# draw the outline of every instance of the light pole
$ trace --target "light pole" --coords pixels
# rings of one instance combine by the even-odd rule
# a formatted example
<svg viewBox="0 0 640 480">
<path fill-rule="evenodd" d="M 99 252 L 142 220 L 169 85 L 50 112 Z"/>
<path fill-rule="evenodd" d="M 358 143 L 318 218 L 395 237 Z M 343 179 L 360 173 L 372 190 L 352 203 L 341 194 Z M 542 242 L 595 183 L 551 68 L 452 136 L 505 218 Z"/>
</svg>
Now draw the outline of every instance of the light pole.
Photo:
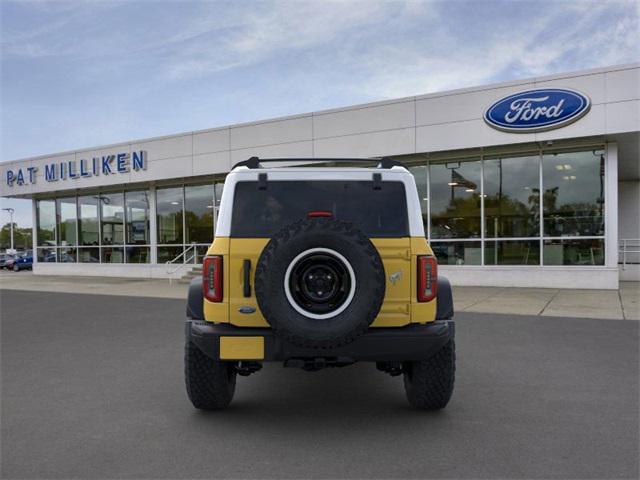
<svg viewBox="0 0 640 480">
<path fill-rule="evenodd" d="M 13 219 L 14 209 L 9 207 L 10 208 L 3 208 L 2 210 L 8 211 L 10 215 L 10 248 L 12 252 L 14 249 L 14 238 Z"/>
</svg>

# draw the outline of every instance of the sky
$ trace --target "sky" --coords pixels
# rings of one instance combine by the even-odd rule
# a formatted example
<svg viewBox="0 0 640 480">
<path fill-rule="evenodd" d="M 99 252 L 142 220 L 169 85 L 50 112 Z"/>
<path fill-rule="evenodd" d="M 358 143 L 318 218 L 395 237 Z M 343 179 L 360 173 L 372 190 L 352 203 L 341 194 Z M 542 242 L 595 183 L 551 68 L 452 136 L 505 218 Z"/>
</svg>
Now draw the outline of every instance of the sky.
<svg viewBox="0 0 640 480">
<path fill-rule="evenodd" d="M 368 102 L 640 60 L 640 1 L 408 1 L 180 1 L 1 1 L 0 6 L 1 25 L 0 100 L 0 162 L 75 149 Z M 1 199 L 2 207 L 16 208 L 16 220 L 22 227 L 31 225 L 30 201 Z M 0 210 L 0 225 L 8 221 L 8 213 Z"/>
</svg>

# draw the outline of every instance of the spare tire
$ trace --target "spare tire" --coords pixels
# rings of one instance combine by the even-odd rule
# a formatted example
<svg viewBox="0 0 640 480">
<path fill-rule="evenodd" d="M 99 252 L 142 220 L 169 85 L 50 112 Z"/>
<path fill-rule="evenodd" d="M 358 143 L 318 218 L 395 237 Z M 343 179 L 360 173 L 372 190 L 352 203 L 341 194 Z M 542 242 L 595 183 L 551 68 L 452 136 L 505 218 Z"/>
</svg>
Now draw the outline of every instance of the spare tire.
<svg viewBox="0 0 640 480">
<path fill-rule="evenodd" d="M 257 301 L 262 313 L 277 335 L 289 342 L 299 346 L 322 349 L 332 348 L 347 344 L 366 331 L 379 313 L 385 294 L 385 277 L 383 264 L 376 249 L 368 238 L 353 224 L 326 218 L 314 218 L 299 221 L 287 226 L 271 238 L 260 257 L 255 272 L 255 290 Z"/>
</svg>

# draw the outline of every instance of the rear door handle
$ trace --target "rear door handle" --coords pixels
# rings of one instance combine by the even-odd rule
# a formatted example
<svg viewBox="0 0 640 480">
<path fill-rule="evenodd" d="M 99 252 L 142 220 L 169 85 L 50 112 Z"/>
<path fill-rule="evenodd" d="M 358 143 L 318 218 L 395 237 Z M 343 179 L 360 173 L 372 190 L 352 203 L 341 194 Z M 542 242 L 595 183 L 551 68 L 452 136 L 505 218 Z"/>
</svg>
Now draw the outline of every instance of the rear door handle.
<svg viewBox="0 0 640 480">
<path fill-rule="evenodd" d="M 250 273 L 251 269 L 251 260 L 247 259 L 244 259 L 243 264 L 243 293 L 244 297 L 251 297 Z"/>
</svg>

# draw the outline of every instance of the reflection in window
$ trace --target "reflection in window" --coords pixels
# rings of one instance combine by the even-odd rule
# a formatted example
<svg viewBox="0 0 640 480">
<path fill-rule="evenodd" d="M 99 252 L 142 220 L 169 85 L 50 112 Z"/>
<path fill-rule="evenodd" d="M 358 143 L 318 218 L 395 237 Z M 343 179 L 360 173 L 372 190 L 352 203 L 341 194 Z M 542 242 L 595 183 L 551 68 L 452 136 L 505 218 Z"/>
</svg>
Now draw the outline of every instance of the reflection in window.
<svg viewBox="0 0 640 480">
<path fill-rule="evenodd" d="M 216 219 L 218 214 L 223 192 L 224 186 L 224 182 L 214 183 L 215 193 L 215 207 Z"/>
<path fill-rule="evenodd" d="M 37 261 L 41 263 L 49 263 L 56 262 L 56 252 L 55 248 L 47 247 L 43 248 L 37 248 Z"/>
<path fill-rule="evenodd" d="M 165 263 L 174 259 L 179 255 L 183 253 L 183 249 L 182 244 L 181 246 L 171 247 L 157 247 L 157 263 Z"/>
<path fill-rule="evenodd" d="M 544 252 L 543 259 L 544 265 L 604 265 L 604 239 L 560 239 L 558 240 L 544 240 Z"/>
<path fill-rule="evenodd" d="M 480 160 L 437 164 L 430 165 L 431 219 L 432 226 L 431 233 L 432 238 L 479 238 L 481 233 L 480 223 L 481 205 L 480 190 Z"/>
<path fill-rule="evenodd" d="M 57 261 L 61 263 L 72 263 L 76 262 L 76 249 L 67 247 L 61 247 L 57 249 L 58 258 L 57 256 Z"/>
<path fill-rule="evenodd" d="M 101 255 L 101 263 L 123 263 L 124 259 L 124 249 L 121 247 L 100 247 Z"/>
<path fill-rule="evenodd" d="M 213 232 L 214 185 L 210 184 L 205 185 L 191 186 L 185 186 L 185 211 L 186 233 L 185 243 L 208 243 L 212 242 Z"/>
<path fill-rule="evenodd" d="M 209 246 L 197 246 L 196 249 L 196 263 L 201 264 L 203 263 L 203 260 L 206 255 L 209 248 Z M 187 260 L 189 259 L 188 257 Z"/>
<path fill-rule="evenodd" d="M 65 246 L 77 244 L 77 234 L 76 230 L 77 226 L 77 215 L 76 200 L 75 196 L 70 198 L 65 198 L 57 199 L 58 219 L 58 245 Z"/>
<path fill-rule="evenodd" d="M 99 244 L 98 206 L 98 196 L 82 196 L 78 198 L 79 220 L 79 245 L 90 246 Z"/>
<path fill-rule="evenodd" d="M 98 263 L 100 260 L 99 247 L 85 247 L 83 248 L 79 248 L 77 253 L 78 257 L 78 261 L 82 263 Z"/>
<path fill-rule="evenodd" d="M 46 245 L 54 246 L 56 243 L 56 205 L 54 200 L 39 200 L 37 203 L 37 241 L 38 245 L 48 246 Z"/>
<path fill-rule="evenodd" d="M 595 236 L 604 235 L 604 155 L 599 152 L 580 152 L 545 154 L 543 158 L 543 182 L 544 236 Z"/>
<path fill-rule="evenodd" d="M 487 240 L 485 243 L 485 265 L 540 265 L 540 245 L 539 240 L 509 241 L 493 241 Z"/>
<path fill-rule="evenodd" d="M 150 263 L 150 248 L 148 247 L 127 246 L 125 249 L 126 259 L 126 263 Z"/>
<path fill-rule="evenodd" d="M 158 244 L 181 244 L 183 240 L 183 190 L 181 186 L 174 188 L 170 188 L 158 189 L 156 193 L 157 197 L 157 216 Z M 158 253 L 158 261 L 160 261 L 160 253 Z"/>
<path fill-rule="evenodd" d="M 409 170 L 414 176 L 419 198 L 425 234 L 428 232 L 428 211 L 429 207 L 428 188 L 427 166 L 422 165 L 418 166 L 410 167 Z"/>
<path fill-rule="evenodd" d="M 431 247 L 440 265 L 481 265 L 481 242 L 477 241 L 456 241 L 454 242 L 432 242 Z"/>
<path fill-rule="evenodd" d="M 124 195 L 120 193 L 100 195 L 101 213 L 101 221 L 102 245 L 122 245 L 124 242 Z"/>
<path fill-rule="evenodd" d="M 149 212 L 149 200 L 147 191 L 129 191 L 125 193 L 126 243 L 130 245 L 138 244 L 139 245 L 145 245 L 150 243 L 149 232 Z"/>
<path fill-rule="evenodd" d="M 539 236 L 540 230 L 539 175 L 539 155 L 522 157 L 486 159 L 484 165 L 484 190 L 485 234 L 486 238 L 495 237 L 526 237 Z"/>
</svg>

